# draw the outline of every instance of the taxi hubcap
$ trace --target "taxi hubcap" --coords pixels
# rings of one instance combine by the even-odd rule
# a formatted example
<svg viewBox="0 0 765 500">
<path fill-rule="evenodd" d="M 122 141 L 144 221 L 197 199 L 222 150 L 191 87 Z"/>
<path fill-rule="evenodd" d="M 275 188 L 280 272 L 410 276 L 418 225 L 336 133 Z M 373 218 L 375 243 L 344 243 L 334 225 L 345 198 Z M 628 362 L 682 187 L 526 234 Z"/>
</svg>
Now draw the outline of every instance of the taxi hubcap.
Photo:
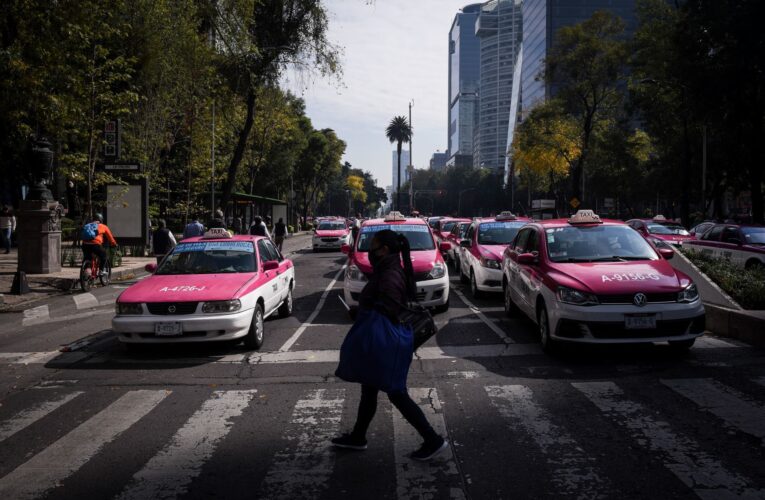
<svg viewBox="0 0 765 500">
<path fill-rule="evenodd" d="M 548 331 L 547 314 L 544 308 L 540 313 L 539 327 L 540 331 L 541 342 L 544 346 L 547 344 L 549 339 L 548 336 Z"/>
<path fill-rule="evenodd" d="M 505 292 L 504 296 L 505 300 L 505 310 L 510 312 L 511 308 L 511 304 L 510 291 L 509 286 L 505 285 Z"/>
<path fill-rule="evenodd" d="M 293 303 L 292 300 L 292 294 L 291 289 L 288 293 L 287 301 L 288 311 L 291 312 L 292 310 Z"/>
<path fill-rule="evenodd" d="M 257 314 L 256 321 L 256 335 L 259 340 L 262 339 L 263 335 L 263 317 L 262 313 L 258 310 L 256 314 Z"/>
</svg>

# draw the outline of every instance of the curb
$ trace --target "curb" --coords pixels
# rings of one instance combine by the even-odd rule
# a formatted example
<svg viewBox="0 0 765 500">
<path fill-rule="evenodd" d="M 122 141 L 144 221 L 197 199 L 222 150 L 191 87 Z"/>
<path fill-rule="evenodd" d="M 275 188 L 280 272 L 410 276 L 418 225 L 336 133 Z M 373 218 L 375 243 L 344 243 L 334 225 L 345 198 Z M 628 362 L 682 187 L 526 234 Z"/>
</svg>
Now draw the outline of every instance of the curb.
<svg viewBox="0 0 765 500">
<path fill-rule="evenodd" d="M 745 313 L 741 311 L 736 310 L 712 304 L 705 303 L 704 305 L 706 316 L 706 329 L 719 335 L 743 341 L 755 347 L 765 347 L 765 337 L 760 333 L 765 327 L 765 320 Z"/>
<path fill-rule="evenodd" d="M 682 251 L 676 251 L 674 256 L 680 256 L 683 260 L 686 263 L 700 275 L 719 293 L 739 310 L 743 310 L 743 308 L 729 295 L 723 290 L 710 278 L 695 265 L 688 257 L 684 255 Z"/>
</svg>

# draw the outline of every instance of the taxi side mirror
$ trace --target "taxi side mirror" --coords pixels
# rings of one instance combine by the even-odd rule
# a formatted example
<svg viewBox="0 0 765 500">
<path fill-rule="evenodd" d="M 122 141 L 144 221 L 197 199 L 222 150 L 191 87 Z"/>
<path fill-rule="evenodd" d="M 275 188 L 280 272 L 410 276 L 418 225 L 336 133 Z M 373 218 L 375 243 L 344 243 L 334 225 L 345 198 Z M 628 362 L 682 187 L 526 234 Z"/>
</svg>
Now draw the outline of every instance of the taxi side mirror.
<svg viewBox="0 0 765 500">
<path fill-rule="evenodd" d="M 271 260 L 263 263 L 263 271 L 269 271 L 273 270 L 278 269 L 280 263 L 276 260 Z"/>
<path fill-rule="evenodd" d="M 518 255 L 516 260 L 518 264 L 523 265 L 532 265 L 538 263 L 537 256 L 533 253 L 523 253 Z"/>
<path fill-rule="evenodd" d="M 342 244 L 344 245 L 341 245 L 341 252 L 344 254 L 348 255 L 351 253 L 351 249 L 350 245 L 346 244 Z"/>
<path fill-rule="evenodd" d="M 451 250 L 452 245 L 448 242 L 441 242 L 439 245 L 439 250 L 442 252 L 446 252 L 450 250 Z"/>
<path fill-rule="evenodd" d="M 669 260 L 673 258 L 675 254 L 674 250 L 670 248 L 659 248 L 658 251 L 661 256 L 666 260 Z"/>
<path fill-rule="evenodd" d="M 471 248 L 472 246 L 472 244 L 471 240 L 465 239 L 464 239 L 460 241 L 460 247 L 467 248 Z"/>
<path fill-rule="evenodd" d="M 144 269 L 148 272 L 153 274 L 157 269 L 157 267 L 158 267 L 156 263 L 149 263 L 148 265 L 147 263 Z"/>
</svg>

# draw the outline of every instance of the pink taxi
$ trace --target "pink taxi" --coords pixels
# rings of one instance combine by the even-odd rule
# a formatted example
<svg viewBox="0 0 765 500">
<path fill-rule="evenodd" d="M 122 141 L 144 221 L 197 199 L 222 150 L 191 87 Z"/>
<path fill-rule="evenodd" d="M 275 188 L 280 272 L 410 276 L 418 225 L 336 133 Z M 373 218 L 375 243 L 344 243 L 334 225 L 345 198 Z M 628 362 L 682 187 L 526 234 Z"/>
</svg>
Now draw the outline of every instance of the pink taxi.
<svg viewBox="0 0 765 500">
<path fill-rule="evenodd" d="M 671 248 L 655 248 L 623 222 L 602 220 L 590 210 L 581 210 L 569 219 L 549 220 L 531 223 L 522 228 L 504 254 L 502 266 L 506 313 L 511 314 L 520 311 L 537 323 L 543 348 L 548 352 L 563 341 L 585 343 L 622 343 L 667 342 L 678 350 L 687 350 L 705 330 L 705 312 L 696 287 L 688 276 L 673 268 L 668 261 L 675 254 Z"/>
<path fill-rule="evenodd" d="M 729 224 L 715 224 L 710 228 L 698 239 L 685 243 L 684 248 L 690 251 L 696 251 L 715 258 L 728 260 L 735 265 L 748 269 L 756 267 L 765 267 L 765 227 L 761 226 Z"/>
<path fill-rule="evenodd" d="M 120 341 L 128 344 L 243 340 L 247 347 L 257 349 L 263 344 L 264 319 L 274 314 L 289 316 L 292 311 L 292 293 L 295 285 L 294 264 L 283 257 L 270 240 L 263 237 L 245 235 L 231 236 L 226 230 L 213 228 L 201 237 L 185 239 L 158 266 L 151 264 L 146 267 L 153 274 L 126 289 L 117 300 L 112 326 Z"/>
<path fill-rule="evenodd" d="M 663 243 L 678 247 L 687 241 L 693 240 L 694 236 L 688 231 L 678 222 L 667 219 L 662 215 L 658 215 L 651 219 L 631 219 L 626 222 L 629 226 L 641 233 L 643 236 L 659 246 Z"/>
<path fill-rule="evenodd" d="M 345 244 L 349 244 L 351 236 L 351 232 L 346 220 L 341 218 L 320 219 L 314 233 L 312 240 L 313 253 L 323 249 L 332 249 L 339 250 Z"/>
<path fill-rule="evenodd" d="M 428 223 L 419 218 L 407 218 L 397 212 L 392 212 L 383 219 L 366 220 L 361 226 L 358 236 L 351 246 L 344 246 L 343 250 L 348 256 L 348 265 L 344 280 L 344 297 L 347 304 L 356 306 L 360 294 L 373 270 L 368 258 L 368 249 L 374 234 L 380 230 L 389 229 L 405 236 L 410 244 L 413 269 L 415 274 L 417 299 L 423 306 L 435 308 L 436 313 L 448 310 L 449 304 L 449 278 L 447 268 L 441 253 L 447 250 L 448 243 L 437 244 Z"/>
<path fill-rule="evenodd" d="M 501 263 L 504 250 L 511 243 L 521 227 L 532 219 L 524 217 L 519 217 L 509 212 L 503 212 L 495 217 L 475 219 L 465 234 L 465 238 L 460 242 L 459 263 L 460 278 L 463 283 L 469 282 L 473 296 L 478 297 L 484 292 L 502 292 L 502 278 Z"/>
</svg>

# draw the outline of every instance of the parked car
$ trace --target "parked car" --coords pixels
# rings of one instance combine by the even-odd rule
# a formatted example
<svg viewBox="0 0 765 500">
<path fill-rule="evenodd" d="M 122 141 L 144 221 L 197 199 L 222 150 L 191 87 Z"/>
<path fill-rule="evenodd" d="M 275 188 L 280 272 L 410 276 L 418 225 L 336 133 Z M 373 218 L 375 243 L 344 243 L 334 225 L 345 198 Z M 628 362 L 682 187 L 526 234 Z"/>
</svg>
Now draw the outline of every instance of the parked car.
<svg viewBox="0 0 765 500">
<path fill-rule="evenodd" d="M 292 294 L 296 283 L 293 262 L 283 257 L 270 240 L 264 237 L 246 235 L 232 236 L 221 228 L 212 228 L 202 237 L 190 238 L 180 242 L 159 266 L 150 263 L 146 268 L 153 274 L 122 291 L 116 302 L 116 314 L 112 321 L 112 326 L 120 341 L 129 344 L 224 341 L 243 340 L 247 347 L 257 349 L 262 345 L 264 336 L 264 320 L 275 313 L 285 318 L 292 313 Z"/>
<path fill-rule="evenodd" d="M 530 223 L 522 228 L 504 254 L 502 264 L 505 311 L 510 315 L 521 312 L 537 324 L 542 345 L 547 352 L 564 343 L 627 343 L 666 342 L 678 350 L 687 350 L 705 330 L 705 313 L 697 288 L 689 277 L 671 266 L 668 260 L 675 256 L 672 248 L 655 248 L 623 222 L 602 220 L 591 211 L 582 210 L 569 219 L 548 220 Z"/>
<path fill-rule="evenodd" d="M 676 247 L 681 246 L 684 242 L 695 239 L 691 235 L 679 222 L 667 219 L 662 215 L 658 215 L 651 219 L 631 219 L 626 222 L 628 225 L 642 234 L 646 238 L 653 241 L 660 240 Z"/>
<path fill-rule="evenodd" d="M 339 250 L 343 244 L 350 244 L 351 234 L 351 230 L 345 219 L 339 218 L 332 218 L 330 219 L 322 219 L 314 230 L 314 234 L 312 238 L 312 244 L 313 252 L 317 252 L 324 249 L 332 249 Z"/>
<path fill-rule="evenodd" d="M 446 311 L 449 307 L 449 277 L 447 268 L 441 253 L 447 250 L 448 243 L 437 244 L 436 239 L 427 223 L 419 218 L 408 218 L 397 212 L 391 212 L 384 218 L 365 221 L 360 228 L 358 238 L 353 242 L 353 246 L 344 245 L 342 249 L 348 256 L 348 265 L 344 280 L 344 300 L 349 305 L 357 305 L 360 293 L 372 272 L 372 267 L 368 257 L 369 246 L 375 233 L 384 229 L 389 229 L 405 236 L 409 240 L 413 268 L 415 275 L 417 300 L 424 306 L 435 308 L 436 313 Z"/>
<path fill-rule="evenodd" d="M 452 264 L 452 268 L 455 272 L 459 272 L 460 266 L 460 243 L 465 237 L 467 231 L 471 224 L 469 218 L 464 221 L 459 222 L 453 226 L 449 234 L 447 235 L 446 242 L 450 243 L 450 247 L 445 255 L 445 259 L 447 262 Z"/>
<path fill-rule="evenodd" d="M 717 258 L 726 259 L 736 265 L 747 269 L 758 266 L 765 266 L 765 227 L 748 225 L 724 224 L 715 224 L 698 239 L 684 243 L 684 248 Z"/>
</svg>

